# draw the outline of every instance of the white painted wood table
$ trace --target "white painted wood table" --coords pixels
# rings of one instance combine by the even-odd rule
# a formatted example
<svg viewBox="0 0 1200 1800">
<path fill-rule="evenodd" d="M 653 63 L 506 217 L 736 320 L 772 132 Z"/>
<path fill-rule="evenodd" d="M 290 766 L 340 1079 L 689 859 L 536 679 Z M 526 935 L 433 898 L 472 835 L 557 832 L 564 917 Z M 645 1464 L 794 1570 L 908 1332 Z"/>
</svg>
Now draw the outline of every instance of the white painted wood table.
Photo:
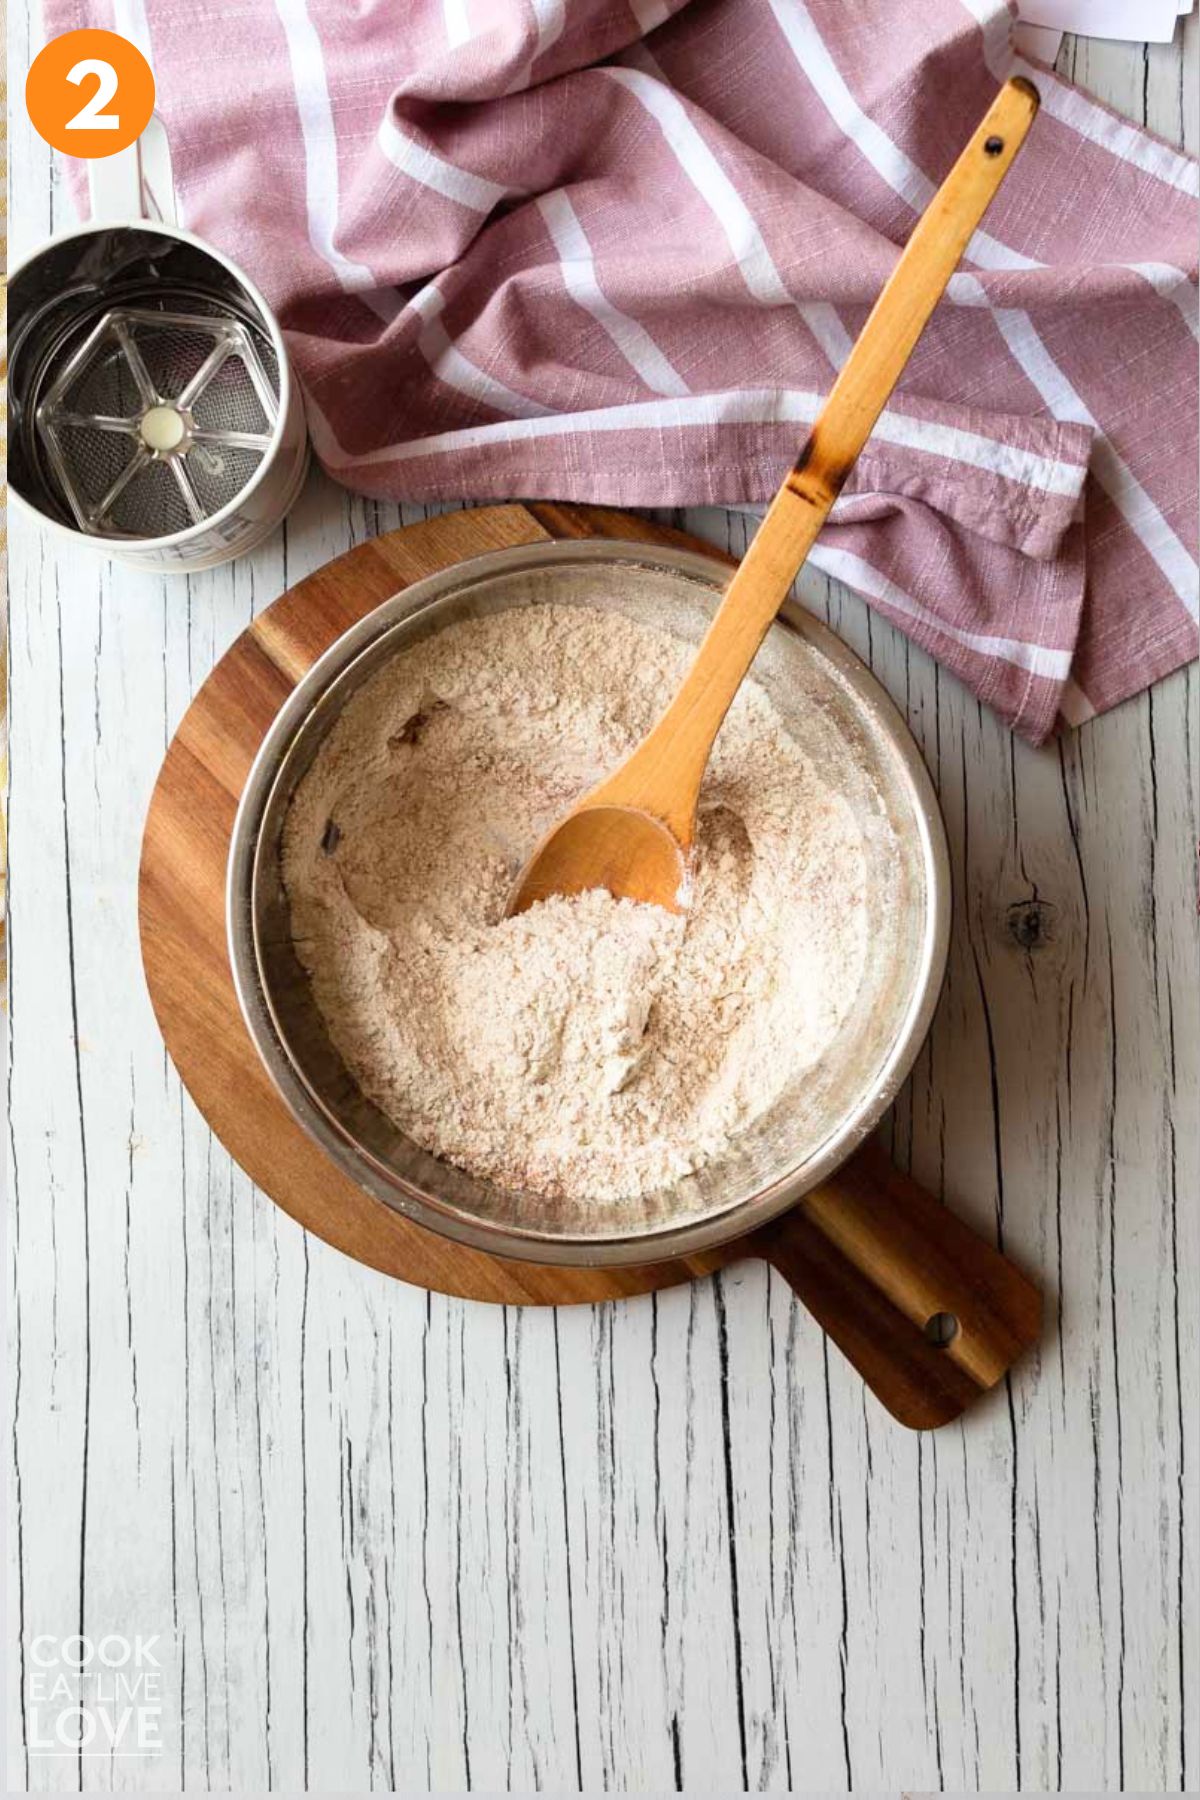
<svg viewBox="0 0 1200 1800">
<path fill-rule="evenodd" d="M 940 790 L 953 848 L 956 920 L 947 988 L 930 1042 L 894 1115 L 896 1155 L 1046 1281 L 1051 1297 L 1044 1349 L 960 1425 L 924 1438 L 894 1426 L 761 1264 L 659 1298 L 554 1315 L 458 1303 L 395 1284 L 308 1238 L 245 1180 L 192 1108 L 162 1050 L 140 973 L 134 895 L 141 825 L 162 752 L 191 696 L 234 635 L 291 580 L 401 516 L 312 480 L 284 533 L 247 561 L 186 582 L 144 578 L 55 547 L 18 518 L 12 533 L 12 1082 L 8 1297 L 11 1333 L 8 1775 L 14 1788 L 109 1787 L 708 1790 L 914 1787 L 1171 1790 L 1197 1779 L 1197 1525 L 1195 675 L 1190 671 L 1040 753 L 1022 744 L 851 594 L 816 578 L 804 595 L 868 660 L 908 716 Z M 27 1757 L 33 1638 L 157 1634 L 166 1690 L 161 1757 Z M 1196 148 L 1197 21 L 1183 49 L 1066 44 L 1061 66 L 1125 112 Z M 42 145 L 14 119 L 14 240 L 18 253 L 65 220 Z M 744 525 L 710 512 L 681 521 L 740 550 Z"/>
</svg>

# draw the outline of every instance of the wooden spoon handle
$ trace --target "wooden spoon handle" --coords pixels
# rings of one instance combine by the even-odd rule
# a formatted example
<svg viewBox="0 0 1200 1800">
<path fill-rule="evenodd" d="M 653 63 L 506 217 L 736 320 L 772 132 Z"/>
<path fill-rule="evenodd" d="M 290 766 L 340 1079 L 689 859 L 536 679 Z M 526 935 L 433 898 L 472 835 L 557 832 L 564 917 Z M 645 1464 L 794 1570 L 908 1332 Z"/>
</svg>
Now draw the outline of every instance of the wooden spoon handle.
<svg viewBox="0 0 1200 1800">
<path fill-rule="evenodd" d="M 950 1422 L 977 1396 L 994 1386 L 1040 1333 L 1041 1297 L 1035 1285 L 1007 1259 L 890 1162 L 873 1143 L 854 1156 L 779 1221 L 756 1235 L 751 1246 L 779 1271 L 889 1411 L 903 1424 L 922 1430 Z M 953 1322 L 953 1335 L 938 1343 Z"/>
<path fill-rule="evenodd" d="M 729 586 L 687 678 L 657 725 L 614 779 L 614 798 L 664 820 L 682 845 L 690 844 L 695 799 L 715 734 L 758 649 L 975 230 L 1025 138 L 1040 103 L 1036 88 L 1020 77 L 1007 81 L 917 224 L 846 361 L 796 463 L 772 503 Z"/>
</svg>

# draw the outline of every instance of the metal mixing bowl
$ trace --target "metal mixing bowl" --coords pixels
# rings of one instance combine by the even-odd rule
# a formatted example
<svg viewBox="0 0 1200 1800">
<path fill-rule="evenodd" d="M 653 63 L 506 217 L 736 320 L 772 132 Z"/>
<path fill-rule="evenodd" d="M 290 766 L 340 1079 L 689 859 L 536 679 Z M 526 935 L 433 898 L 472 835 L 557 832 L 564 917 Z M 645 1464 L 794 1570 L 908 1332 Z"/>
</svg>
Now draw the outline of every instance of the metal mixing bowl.
<svg viewBox="0 0 1200 1800">
<path fill-rule="evenodd" d="M 698 642 L 728 579 L 728 566 L 697 553 L 644 544 L 596 540 L 541 543 L 488 554 L 421 581 L 378 608 L 340 638 L 303 678 L 274 721 L 251 770 L 235 823 L 229 863 L 228 930 L 234 979 L 249 1032 L 280 1093 L 298 1122 L 358 1185 L 423 1226 L 499 1255 L 560 1263 L 615 1265 L 696 1253 L 764 1225 L 817 1183 L 854 1150 L 889 1106 L 922 1044 L 940 991 L 948 941 L 950 885 L 945 835 L 931 782 L 900 716 L 871 674 L 829 630 L 789 601 L 762 647 L 752 671 L 789 729 L 821 760 L 823 776 L 856 806 L 867 836 L 871 927 L 867 974 L 855 1005 L 821 1064 L 780 1096 L 722 1158 L 657 1195 L 599 1207 L 581 1198 L 552 1205 L 480 1182 L 417 1147 L 361 1092 L 332 1043 L 294 949 L 280 867 L 282 828 L 292 794 L 349 698 L 388 661 L 451 622 L 515 606 L 557 603 L 612 609 Z"/>
</svg>

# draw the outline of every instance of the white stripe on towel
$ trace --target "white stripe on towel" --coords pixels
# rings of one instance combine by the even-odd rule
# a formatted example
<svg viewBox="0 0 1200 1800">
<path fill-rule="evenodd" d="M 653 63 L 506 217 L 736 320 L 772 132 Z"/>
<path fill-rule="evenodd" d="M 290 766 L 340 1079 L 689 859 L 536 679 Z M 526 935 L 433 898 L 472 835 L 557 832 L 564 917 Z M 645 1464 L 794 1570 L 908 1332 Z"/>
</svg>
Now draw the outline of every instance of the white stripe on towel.
<svg viewBox="0 0 1200 1800">
<path fill-rule="evenodd" d="M 305 0 L 273 0 L 285 35 L 305 157 L 305 199 L 309 241 L 316 252 L 332 270 L 343 289 L 357 296 L 381 318 L 390 322 L 401 308 L 398 295 L 380 286 L 370 268 L 344 257 L 333 242 L 338 216 L 338 162 L 337 141 L 319 36 L 306 10 Z"/>
<path fill-rule="evenodd" d="M 1071 86 L 1018 58 L 1014 68 L 1036 84 L 1042 97 L 1042 109 L 1082 137 L 1130 165 L 1193 198 L 1200 196 L 1200 172 L 1196 165 L 1127 122 L 1115 117 Z"/>
<path fill-rule="evenodd" d="M 408 302 L 424 323 L 417 341 L 421 353 L 439 380 L 467 396 L 515 419 L 539 419 L 549 415 L 549 409 L 538 402 L 513 390 L 472 363 L 451 340 L 441 320 L 446 298 L 434 282 L 430 282 Z"/>
<path fill-rule="evenodd" d="M 835 370 L 840 370 L 853 346 L 853 341 L 832 304 L 825 302 L 810 302 L 797 303 L 799 312 L 829 361 Z"/>
<path fill-rule="evenodd" d="M 963 295 L 975 288 L 978 304 L 989 309 L 1013 357 L 1057 419 L 1091 426 L 1095 434 L 1090 468 L 1193 618 L 1200 616 L 1200 599 L 1196 590 L 1200 571 L 1182 541 L 1099 427 L 1089 409 L 1048 352 L 1027 314 L 1020 310 L 992 306 L 976 277 L 960 273 L 954 279 Z"/>
<path fill-rule="evenodd" d="M 643 36 L 648 35 L 671 16 L 671 11 L 665 0 L 629 0 L 630 10 L 635 18 Z"/>
<path fill-rule="evenodd" d="M 684 105 L 670 89 L 637 69 L 610 66 L 603 72 L 628 90 L 655 119 L 685 175 L 711 209 L 722 228 L 748 288 L 757 300 L 769 306 L 789 306 L 793 303 L 746 204 L 690 118 Z"/>
<path fill-rule="evenodd" d="M 1013 15 L 1006 0 L 961 0 L 980 26 L 983 38 L 985 64 L 998 81 L 1005 80 L 1013 68 L 1015 57 L 1012 35 Z"/>
<path fill-rule="evenodd" d="M 1095 709 L 1083 691 L 1074 680 L 1067 680 L 1059 697 L 1060 711 L 1069 725 L 1075 727 L 1095 716 Z"/>
<path fill-rule="evenodd" d="M 467 0 L 443 0 L 443 14 L 445 25 L 447 42 L 450 48 L 456 48 L 469 41 L 472 33 L 467 7 Z"/>
<path fill-rule="evenodd" d="M 523 90 L 531 84 L 534 65 L 560 38 L 565 27 L 565 0 L 529 0 L 535 23 L 536 39 L 528 60 L 509 83 L 506 92 L 513 93 Z"/>
<path fill-rule="evenodd" d="M 934 184 L 863 110 L 849 89 L 802 0 L 769 0 L 770 7 L 801 69 L 838 126 L 876 170 L 882 179 L 918 213 L 924 211 L 936 190 Z M 981 266 L 993 268 L 1035 268 L 1041 265 L 999 243 L 987 233 L 976 230 L 965 254 Z"/>
<path fill-rule="evenodd" d="M 113 28 L 140 49 L 153 68 L 153 50 L 148 20 L 144 0 L 113 0 Z"/>
<path fill-rule="evenodd" d="M 839 370 L 852 343 L 832 305 L 822 302 L 799 302 L 792 297 L 771 256 L 752 213 L 690 117 L 684 105 L 666 83 L 642 68 L 614 67 L 607 70 L 655 118 L 683 173 L 712 211 L 721 226 L 750 294 L 764 307 L 794 307 L 833 367 Z"/>
<path fill-rule="evenodd" d="M 590 244 L 567 194 L 560 189 L 539 198 L 537 203 L 558 254 L 564 282 L 571 297 L 596 320 L 644 384 L 659 395 L 687 395 L 688 386 L 642 324 L 615 307 L 604 294 L 597 278 Z"/>
<path fill-rule="evenodd" d="M 1175 266 L 1154 262 L 1141 262 L 1127 265 L 1149 283 L 1160 296 L 1173 304 L 1194 336 L 1200 339 L 1200 294 L 1190 278 Z"/>
<path fill-rule="evenodd" d="M 496 442 L 509 443 L 568 435 L 645 429 L 660 431 L 719 424 L 768 424 L 811 425 L 823 403 L 823 396 L 802 390 L 742 389 L 723 393 L 635 402 L 573 414 L 550 413 L 544 409 L 507 421 L 453 430 L 351 456 L 328 434 L 329 459 L 344 468 L 364 468 L 392 461 L 464 452 Z M 1078 485 L 1080 469 L 957 428 L 915 418 L 886 409 L 875 428 L 875 438 L 975 465 L 993 474 L 1057 493 L 1071 493 Z M 435 307 L 426 288 L 419 297 L 426 318 L 435 318 L 440 306 Z"/>
<path fill-rule="evenodd" d="M 389 112 L 380 123 L 376 140 L 380 152 L 402 173 L 422 186 L 481 214 L 490 213 L 512 190 L 486 178 L 461 169 L 445 160 L 428 147 L 420 145 L 399 130 Z"/>
<path fill-rule="evenodd" d="M 965 9 L 979 22 L 984 38 L 984 60 L 990 72 L 1000 81 L 1017 72 L 1035 84 L 1040 94 L 1042 110 L 1083 137 L 1126 163 L 1192 197 L 1200 196 L 1200 172 L 1194 163 L 1126 121 L 1118 118 L 1045 67 L 1032 65 L 1016 53 L 1011 41 L 1011 13 L 1001 0 L 962 0 Z"/>
<path fill-rule="evenodd" d="M 1056 649 L 1012 639 L 973 632 L 948 623 L 915 600 L 860 556 L 819 541 L 809 552 L 809 561 L 863 594 L 873 597 L 901 616 L 934 631 L 976 653 L 1001 660 L 1037 676 L 1061 682 L 1068 676 L 1073 658 L 1070 650 Z"/>
</svg>

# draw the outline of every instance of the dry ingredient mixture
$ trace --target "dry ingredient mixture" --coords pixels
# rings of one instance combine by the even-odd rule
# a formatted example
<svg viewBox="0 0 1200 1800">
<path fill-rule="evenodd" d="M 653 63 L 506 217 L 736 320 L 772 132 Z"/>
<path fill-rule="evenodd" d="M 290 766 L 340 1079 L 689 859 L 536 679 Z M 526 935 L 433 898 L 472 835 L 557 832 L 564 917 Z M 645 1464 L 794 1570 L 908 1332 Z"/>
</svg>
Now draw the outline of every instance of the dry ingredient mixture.
<svg viewBox="0 0 1200 1800">
<path fill-rule="evenodd" d="M 601 1203 L 651 1194 L 715 1157 L 825 1053 L 856 996 L 867 954 L 866 858 L 857 818 L 786 732 L 762 689 L 745 683 L 717 741 L 702 793 L 693 902 L 686 918 L 596 892 L 546 901 L 509 920 L 503 914 L 513 876 L 544 831 L 643 737 L 694 654 L 691 645 L 616 612 L 557 605 L 525 606 L 449 626 L 385 668 L 354 696 L 298 788 L 285 826 L 284 873 L 297 949 L 334 1042 L 365 1093 L 422 1147 L 510 1191 Z"/>
</svg>

